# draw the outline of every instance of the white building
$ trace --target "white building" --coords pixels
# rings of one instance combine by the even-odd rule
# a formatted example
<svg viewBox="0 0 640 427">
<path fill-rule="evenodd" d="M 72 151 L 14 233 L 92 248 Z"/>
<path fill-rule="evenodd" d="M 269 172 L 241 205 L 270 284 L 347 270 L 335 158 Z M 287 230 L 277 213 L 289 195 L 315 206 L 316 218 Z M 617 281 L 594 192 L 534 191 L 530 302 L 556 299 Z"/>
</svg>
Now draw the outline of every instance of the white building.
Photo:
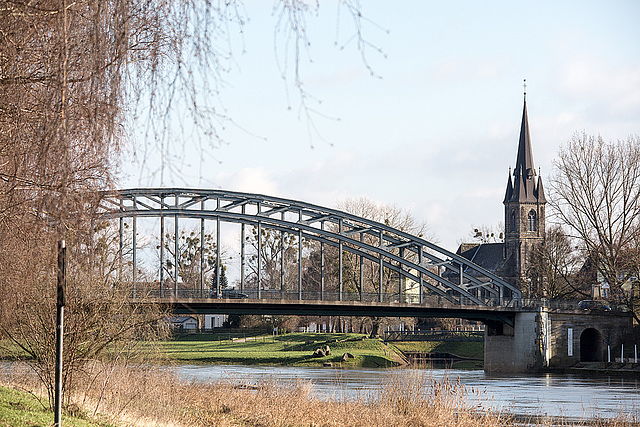
<svg viewBox="0 0 640 427">
<path fill-rule="evenodd" d="M 210 329 L 221 328 L 228 318 L 228 315 L 224 314 L 218 314 L 214 315 L 204 315 L 205 320 L 204 329 Z"/>
</svg>

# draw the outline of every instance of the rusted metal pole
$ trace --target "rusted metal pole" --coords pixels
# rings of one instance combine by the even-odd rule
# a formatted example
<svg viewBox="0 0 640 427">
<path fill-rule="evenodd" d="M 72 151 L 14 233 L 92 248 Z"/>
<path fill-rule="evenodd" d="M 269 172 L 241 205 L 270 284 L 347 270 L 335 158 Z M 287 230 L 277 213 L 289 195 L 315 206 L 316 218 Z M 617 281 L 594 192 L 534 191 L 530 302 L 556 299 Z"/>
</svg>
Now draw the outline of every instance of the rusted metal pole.
<svg viewBox="0 0 640 427">
<path fill-rule="evenodd" d="M 64 313 L 64 307 L 66 303 L 65 289 L 66 285 L 66 248 L 65 239 L 58 241 L 58 261 L 57 284 L 57 306 L 56 329 L 56 352 L 55 375 L 55 405 L 54 426 L 61 427 L 62 389 L 62 373 L 63 351 L 63 335 Z"/>
</svg>

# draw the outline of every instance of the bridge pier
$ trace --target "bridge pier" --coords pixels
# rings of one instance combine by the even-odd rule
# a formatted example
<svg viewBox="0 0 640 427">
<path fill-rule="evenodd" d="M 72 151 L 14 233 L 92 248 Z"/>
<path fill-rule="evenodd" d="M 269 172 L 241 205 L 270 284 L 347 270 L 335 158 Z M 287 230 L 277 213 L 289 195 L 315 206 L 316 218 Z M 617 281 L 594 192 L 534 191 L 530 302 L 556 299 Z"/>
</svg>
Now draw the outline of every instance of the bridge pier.
<svg viewBox="0 0 640 427">
<path fill-rule="evenodd" d="M 548 333 L 549 323 L 549 314 L 543 307 L 536 311 L 515 313 L 514 327 L 505 324 L 495 325 L 488 325 L 485 329 L 484 369 L 487 372 L 512 373 L 534 372 L 548 366 L 549 356 L 549 337 Z"/>
<path fill-rule="evenodd" d="M 485 372 L 503 373 L 518 373 L 537 372 L 550 368 L 565 368 L 573 366 L 580 362 L 606 362 L 607 346 L 615 347 L 620 345 L 625 331 L 632 327 L 632 316 L 608 312 L 594 313 L 572 310 L 550 310 L 544 306 L 534 310 L 515 313 L 514 326 L 496 323 L 487 325 L 485 329 L 484 368 Z"/>
</svg>

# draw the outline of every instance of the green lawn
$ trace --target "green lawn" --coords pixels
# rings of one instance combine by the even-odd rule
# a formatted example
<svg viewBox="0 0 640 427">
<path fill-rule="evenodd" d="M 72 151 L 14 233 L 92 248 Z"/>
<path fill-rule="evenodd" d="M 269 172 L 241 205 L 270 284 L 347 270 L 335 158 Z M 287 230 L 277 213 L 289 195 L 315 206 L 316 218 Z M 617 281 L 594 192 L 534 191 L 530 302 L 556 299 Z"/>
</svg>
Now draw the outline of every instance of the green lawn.
<svg viewBox="0 0 640 427">
<path fill-rule="evenodd" d="M 5 360 L 16 360 L 28 358 L 27 357 L 26 353 L 22 350 L 14 343 L 8 339 L 0 339 L 0 359 Z"/>
<path fill-rule="evenodd" d="M 307 366 L 320 366 L 325 362 L 339 363 L 348 367 L 388 367 L 397 366 L 400 361 L 394 350 L 386 346 L 378 339 L 369 339 L 360 334 L 340 334 L 292 333 L 287 335 L 252 337 L 248 339 L 224 339 L 224 334 L 216 335 L 198 334 L 179 336 L 172 340 L 155 344 L 160 356 L 164 356 L 173 361 L 187 363 L 244 364 Z M 331 348 L 331 355 L 318 358 L 312 357 L 313 351 L 327 345 Z M 340 361 L 346 351 L 355 357 L 345 362 Z"/>
<path fill-rule="evenodd" d="M 44 409 L 35 397 L 27 393 L 14 390 L 10 388 L 0 386 L 0 427 L 10 426 L 21 427 L 52 426 L 54 419 L 54 413 Z M 83 414 L 77 414 L 74 416 L 69 416 L 63 415 L 62 422 L 63 426 L 86 427 L 106 427 L 114 425 L 105 422 L 92 420 Z"/>
</svg>

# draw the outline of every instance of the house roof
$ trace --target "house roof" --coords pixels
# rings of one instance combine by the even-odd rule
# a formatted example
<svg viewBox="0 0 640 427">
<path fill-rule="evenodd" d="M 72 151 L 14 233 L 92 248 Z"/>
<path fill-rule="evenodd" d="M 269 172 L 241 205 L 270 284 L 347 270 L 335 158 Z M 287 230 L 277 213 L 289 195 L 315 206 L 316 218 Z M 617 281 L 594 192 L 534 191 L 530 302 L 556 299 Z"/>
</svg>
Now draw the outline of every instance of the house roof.
<svg viewBox="0 0 640 427">
<path fill-rule="evenodd" d="M 171 323 L 183 323 L 191 319 L 192 320 L 196 321 L 198 320 L 191 316 L 173 316 L 166 319 Z"/>
</svg>

